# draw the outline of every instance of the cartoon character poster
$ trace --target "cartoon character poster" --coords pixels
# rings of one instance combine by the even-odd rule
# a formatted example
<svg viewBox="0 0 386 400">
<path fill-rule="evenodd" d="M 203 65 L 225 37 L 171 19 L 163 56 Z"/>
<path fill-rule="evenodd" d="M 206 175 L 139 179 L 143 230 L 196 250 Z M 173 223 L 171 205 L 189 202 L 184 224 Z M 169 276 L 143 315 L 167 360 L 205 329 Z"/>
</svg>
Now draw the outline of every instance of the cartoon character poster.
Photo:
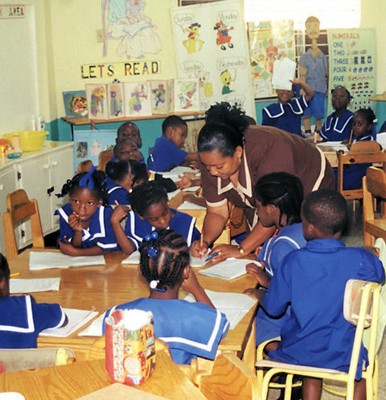
<svg viewBox="0 0 386 400">
<path fill-rule="evenodd" d="M 230 1 L 223 1 L 219 2 L 172 8 L 172 19 L 175 43 L 178 77 L 183 78 L 198 79 L 199 85 L 200 109 L 205 110 L 216 102 L 223 101 L 241 105 L 250 116 L 255 117 L 255 108 L 249 71 L 249 51 L 242 11 L 240 2 Z"/>
<path fill-rule="evenodd" d="M 295 61 L 296 56 L 295 51 L 295 41 L 293 20 L 278 20 L 276 21 L 258 21 L 248 22 L 248 31 L 250 51 L 250 64 L 254 94 L 254 98 L 263 98 L 277 96 L 272 87 L 273 66 L 275 61 L 285 58 Z"/>
<path fill-rule="evenodd" d="M 146 13 L 148 11 L 144 0 L 102 0 L 102 21 L 103 43 L 103 56 L 107 56 L 108 49 L 112 42 L 117 42 L 116 51 L 117 56 L 124 58 L 142 58 L 149 54 L 158 54 L 161 50 L 161 41 L 157 31 L 157 27 Z"/>
</svg>

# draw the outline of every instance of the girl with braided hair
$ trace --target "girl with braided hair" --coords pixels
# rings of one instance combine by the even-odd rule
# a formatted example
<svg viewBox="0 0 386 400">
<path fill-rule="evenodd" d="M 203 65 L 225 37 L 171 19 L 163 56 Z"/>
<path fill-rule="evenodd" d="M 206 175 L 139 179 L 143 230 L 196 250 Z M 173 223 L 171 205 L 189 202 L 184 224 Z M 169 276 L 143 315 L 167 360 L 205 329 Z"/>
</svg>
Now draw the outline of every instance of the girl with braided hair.
<svg viewBox="0 0 386 400">
<path fill-rule="evenodd" d="M 216 310 L 197 279 L 189 264 L 190 258 L 187 243 L 181 235 L 171 229 L 157 229 L 145 237 L 140 248 L 140 267 L 142 275 L 148 284 L 150 293 L 149 298 L 142 298 L 116 306 L 106 312 L 105 317 L 109 316 L 115 309 L 138 309 L 152 312 L 153 316 L 155 336 L 160 338 L 167 343 L 174 361 L 180 364 L 189 364 L 192 359 L 198 356 L 214 360 L 219 342 L 229 329 L 229 323 L 224 314 Z M 195 297 L 196 303 L 178 299 L 180 286 Z"/>
<path fill-rule="evenodd" d="M 57 194 L 57 197 L 63 197 L 68 194 L 69 202 L 54 212 L 60 219 L 60 229 L 59 248 L 62 253 L 73 256 L 85 256 L 100 255 L 105 251 L 116 250 L 120 250 L 110 223 L 110 219 L 113 209 L 105 205 L 107 198 L 107 193 L 105 188 L 106 182 L 106 174 L 102 171 L 98 171 L 94 166 L 88 173 L 79 173 L 69 180 L 64 184 L 61 193 Z"/>
</svg>

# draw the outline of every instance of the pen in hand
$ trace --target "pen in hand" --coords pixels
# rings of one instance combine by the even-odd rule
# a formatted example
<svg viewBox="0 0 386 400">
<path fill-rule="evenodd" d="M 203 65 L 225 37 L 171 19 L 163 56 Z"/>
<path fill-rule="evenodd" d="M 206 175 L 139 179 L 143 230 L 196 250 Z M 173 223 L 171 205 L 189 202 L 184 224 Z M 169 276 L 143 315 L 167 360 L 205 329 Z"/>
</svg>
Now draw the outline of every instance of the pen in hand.
<svg viewBox="0 0 386 400">
<path fill-rule="evenodd" d="M 221 252 L 216 252 L 212 254 L 207 257 L 204 261 L 207 262 L 211 261 L 213 258 L 219 255 L 221 255 Z"/>
</svg>

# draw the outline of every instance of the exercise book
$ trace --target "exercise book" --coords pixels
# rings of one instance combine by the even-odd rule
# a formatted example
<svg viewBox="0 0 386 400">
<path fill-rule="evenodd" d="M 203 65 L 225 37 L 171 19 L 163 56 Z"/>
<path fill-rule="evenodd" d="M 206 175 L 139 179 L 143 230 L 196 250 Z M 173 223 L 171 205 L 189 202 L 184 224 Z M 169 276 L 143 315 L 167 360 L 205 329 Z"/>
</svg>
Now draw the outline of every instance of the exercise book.
<svg viewBox="0 0 386 400">
<path fill-rule="evenodd" d="M 223 279 L 231 280 L 246 274 L 246 265 L 254 261 L 247 259 L 239 259 L 229 258 L 211 267 L 199 271 L 200 274 L 216 277 Z"/>
<path fill-rule="evenodd" d="M 77 257 L 70 256 L 57 252 L 31 252 L 29 256 L 29 270 L 40 270 L 56 268 L 83 267 L 81 266 L 107 265 L 105 261 L 104 256 L 100 255 L 96 256 L 75 256 Z"/>
<path fill-rule="evenodd" d="M 23 293 L 28 293 L 46 291 L 59 291 L 60 285 L 60 278 L 47 278 L 25 279 L 16 279 L 10 278 L 10 294 Z"/>
</svg>

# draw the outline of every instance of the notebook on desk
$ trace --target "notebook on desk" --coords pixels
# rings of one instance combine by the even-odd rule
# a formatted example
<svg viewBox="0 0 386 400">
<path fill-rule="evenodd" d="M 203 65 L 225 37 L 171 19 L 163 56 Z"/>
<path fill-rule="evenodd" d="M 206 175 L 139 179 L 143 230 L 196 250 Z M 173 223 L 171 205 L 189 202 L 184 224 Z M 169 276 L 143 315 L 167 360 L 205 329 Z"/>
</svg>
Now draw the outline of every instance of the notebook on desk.
<svg viewBox="0 0 386 400">
<path fill-rule="evenodd" d="M 21 293 L 30 293 L 44 291 L 59 291 L 60 285 L 60 278 L 37 278 L 33 279 L 10 279 L 10 294 Z"/>
<path fill-rule="evenodd" d="M 59 252 L 31 252 L 29 256 L 29 268 L 31 271 L 58 268 L 80 267 L 84 266 L 103 265 L 107 264 L 106 263 L 103 255 L 95 256 L 77 256 L 75 257 L 66 255 Z"/>
<path fill-rule="evenodd" d="M 230 258 L 223 261 L 211 267 L 199 271 L 200 274 L 216 277 L 229 280 L 234 279 L 243 275 L 246 274 L 246 265 L 254 261 L 247 259 L 238 259 Z"/>
</svg>

